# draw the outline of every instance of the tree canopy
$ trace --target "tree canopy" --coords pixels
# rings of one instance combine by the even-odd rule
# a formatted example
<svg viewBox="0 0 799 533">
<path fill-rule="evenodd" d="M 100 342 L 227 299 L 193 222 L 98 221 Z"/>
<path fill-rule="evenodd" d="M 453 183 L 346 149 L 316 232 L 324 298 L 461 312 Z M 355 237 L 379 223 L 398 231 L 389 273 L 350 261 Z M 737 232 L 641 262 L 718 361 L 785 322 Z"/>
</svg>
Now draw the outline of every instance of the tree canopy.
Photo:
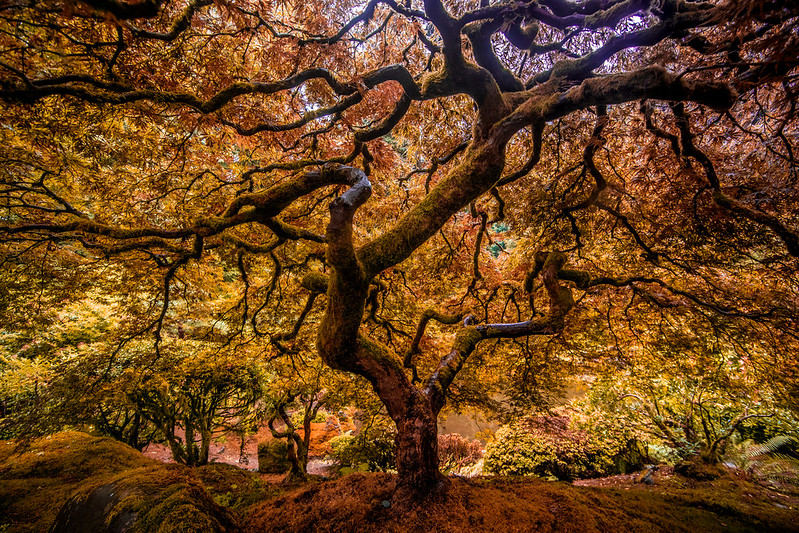
<svg viewBox="0 0 799 533">
<path fill-rule="evenodd" d="M 745 365 L 781 404 L 795 408 L 799 382 L 797 343 L 799 200 L 796 186 L 798 7 L 788 2 L 728 0 L 335 1 L 207 0 L 37 0 L 0 6 L 0 176 L 0 223 L 3 329 L 21 332 L 18 354 L 55 319 L 54 311 L 91 294 L 114 308 L 120 320 L 108 334 L 98 381 L 118 367 L 152 368 L 182 354 L 292 360 L 317 353 L 327 366 L 367 379 L 397 426 L 397 465 L 401 490 L 417 494 L 440 486 L 435 420 L 447 401 L 480 403 L 498 392 L 523 403 L 546 381 L 591 368 L 628 367 L 670 356 L 713 366 L 716 361 Z"/>
</svg>

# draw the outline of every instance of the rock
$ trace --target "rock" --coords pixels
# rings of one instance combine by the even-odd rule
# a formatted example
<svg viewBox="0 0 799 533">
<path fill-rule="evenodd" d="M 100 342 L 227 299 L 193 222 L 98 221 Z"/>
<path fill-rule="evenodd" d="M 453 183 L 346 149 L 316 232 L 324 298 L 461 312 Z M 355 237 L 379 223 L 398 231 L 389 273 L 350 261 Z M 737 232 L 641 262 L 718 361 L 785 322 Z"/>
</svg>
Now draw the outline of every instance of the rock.
<svg viewBox="0 0 799 533">
<path fill-rule="evenodd" d="M 130 495 L 130 491 L 123 490 L 116 482 L 103 486 L 92 492 L 87 497 L 73 496 L 60 509 L 55 521 L 49 531 L 53 533 L 92 533 L 96 532 L 123 533 L 129 530 L 136 520 L 138 513 L 131 511 L 124 511 L 113 518 L 110 523 L 106 525 L 106 518 L 109 512 L 124 499 Z"/>
<path fill-rule="evenodd" d="M 636 482 L 645 484 L 650 485 L 655 484 L 654 478 L 654 474 L 658 469 L 660 467 L 653 465 L 646 465 L 645 470 L 636 478 Z"/>
<path fill-rule="evenodd" d="M 81 490 L 70 498 L 60 509 L 55 521 L 49 529 L 50 533 L 124 533 L 128 531 L 158 531 L 162 533 L 182 531 L 199 531 L 211 533 L 236 532 L 238 528 L 230 511 L 218 505 L 198 481 L 190 478 L 188 473 L 181 470 L 170 470 L 164 469 L 141 472 L 118 479 L 89 491 Z"/>
</svg>

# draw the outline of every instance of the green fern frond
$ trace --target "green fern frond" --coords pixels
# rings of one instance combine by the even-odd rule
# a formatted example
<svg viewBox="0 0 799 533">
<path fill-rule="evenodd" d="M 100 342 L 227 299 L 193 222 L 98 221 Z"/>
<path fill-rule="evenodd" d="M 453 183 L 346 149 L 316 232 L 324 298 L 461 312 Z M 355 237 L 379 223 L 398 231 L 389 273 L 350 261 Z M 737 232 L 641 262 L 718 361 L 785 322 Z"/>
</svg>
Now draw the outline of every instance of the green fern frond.
<svg viewBox="0 0 799 533">
<path fill-rule="evenodd" d="M 751 459 L 760 456 L 773 454 L 785 446 L 797 440 L 793 437 L 785 435 L 777 435 L 765 442 L 751 446 L 746 450 L 745 455 L 746 459 Z"/>
</svg>

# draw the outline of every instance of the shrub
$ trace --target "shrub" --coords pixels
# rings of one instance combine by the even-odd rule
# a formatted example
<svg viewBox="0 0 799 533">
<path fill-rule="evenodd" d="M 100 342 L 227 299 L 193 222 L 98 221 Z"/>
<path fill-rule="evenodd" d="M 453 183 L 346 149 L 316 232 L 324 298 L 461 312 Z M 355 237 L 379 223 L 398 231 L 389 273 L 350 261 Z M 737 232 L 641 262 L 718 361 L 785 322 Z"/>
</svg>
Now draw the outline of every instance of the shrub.
<svg viewBox="0 0 799 533">
<path fill-rule="evenodd" d="M 258 458 L 259 472 L 263 473 L 280 474 L 288 472 L 290 465 L 289 461 L 287 460 L 288 444 L 285 440 L 281 439 L 258 443 Z"/>
<path fill-rule="evenodd" d="M 290 419 L 293 425 L 297 428 L 302 428 L 304 424 L 304 415 L 305 417 L 304 409 L 300 409 L 290 414 Z M 328 416 L 331 416 L 327 412 L 323 410 L 319 410 L 314 416 L 311 422 L 314 423 L 323 423 L 327 421 Z"/>
<path fill-rule="evenodd" d="M 619 469 L 619 463 L 623 464 L 625 469 L 631 469 L 630 463 L 641 459 L 640 454 L 636 457 L 630 453 L 618 448 L 609 448 L 601 442 L 592 439 L 586 431 L 569 429 L 569 417 L 540 416 L 527 418 L 501 428 L 497 432 L 494 440 L 486 446 L 484 468 L 485 472 L 503 475 L 530 475 L 559 480 L 570 480 L 616 473 Z"/>
<path fill-rule="evenodd" d="M 387 427 L 374 427 L 356 436 L 349 434 L 340 435 L 330 440 L 330 446 L 332 450 L 332 457 L 344 468 L 376 472 L 376 471 L 385 472 L 393 469 L 395 465 L 395 431 Z"/>
<path fill-rule="evenodd" d="M 464 437 L 457 433 L 438 435 L 438 452 L 441 470 L 447 473 L 459 473 L 463 470 L 474 466 L 483 456 L 482 444 L 477 440 L 472 440 Z"/>
</svg>

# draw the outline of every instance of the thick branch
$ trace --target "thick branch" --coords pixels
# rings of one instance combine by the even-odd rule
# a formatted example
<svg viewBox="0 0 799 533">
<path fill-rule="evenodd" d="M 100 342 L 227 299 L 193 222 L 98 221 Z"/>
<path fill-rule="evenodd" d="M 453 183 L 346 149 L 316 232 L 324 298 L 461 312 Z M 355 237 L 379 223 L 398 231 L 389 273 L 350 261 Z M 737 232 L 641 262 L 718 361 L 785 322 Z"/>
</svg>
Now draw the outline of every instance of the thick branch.
<svg viewBox="0 0 799 533">
<path fill-rule="evenodd" d="M 427 326 L 430 320 L 435 320 L 443 324 L 451 325 L 456 323 L 463 319 L 463 313 L 452 315 L 447 315 L 439 312 L 431 308 L 427 308 L 422 314 L 419 321 L 415 335 L 403 359 L 403 366 L 406 368 L 414 368 L 413 361 L 413 357 L 420 353 L 419 345 L 424 335 Z"/>
<path fill-rule="evenodd" d="M 431 190 L 427 196 L 390 229 L 358 251 L 358 258 L 362 265 L 367 276 L 371 277 L 406 258 L 423 243 L 432 236 L 450 219 L 452 215 L 489 189 L 497 180 L 504 165 L 504 155 L 499 145 L 487 143 L 477 145 L 472 144 L 467 150 L 459 164 Z"/>
<path fill-rule="evenodd" d="M 327 263 L 332 269 L 327 288 L 327 307 L 319 328 L 317 344 L 321 356 L 331 367 L 355 372 L 357 367 L 356 345 L 368 290 L 369 278 L 364 273 L 356 257 L 352 242 L 353 230 L 352 226 L 355 212 L 371 196 L 371 185 L 365 174 L 357 168 L 334 165 L 324 167 L 323 173 L 331 173 L 341 176 L 352 187 L 330 204 L 330 222 L 327 228 Z"/>
<path fill-rule="evenodd" d="M 439 412 L 445 402 L 446 392 L 457 374 L 481 340 L 495 338 L 515 338 L 533 335 L 553 335 L 562 330 L 565 317 L 574 304 L 571 290 L 559 284 L 558 276 L 566 261 L 565 255 L 558 252 L 549 253 L 541 252 L 537 254 L 536 261 L 543 263 L 541 269 L 544 285 L 550 299 L 549 313 L 544 317 L 512 324 L 490 324 L 474 326 L 468 316 L 463 326 L 457 335 L 451 352 L 441 359 L 436 370 L 430 377 L 424 390 L 430 399 L 435 413 Z"/>
<path fill-rule="evenodd" d="M 405 115 L 410 108 L 412 100 L 407 94 L 404 94 L 397 102 L 393 111 L 379 124 L 371 128 L 359 131 L 354 135 L 357 142 L 367 142 L 389 134 Z"/>
<path fill-rule="evenodd" d="M 209 236 L 218 234 L 228 228 L 245 223 L 258 221 L 263 222 L 280 237 L 295 239 L 305 239 L 323 242 L 323 237 L 272 219 L 295 200 L 321 187 L 338 183 L 346 183 L 347 178 L 343 173 L 311 171 L 294 180 L 276 185 L 264 191 L 242 195 L 233 200 L 221 216 L 211 216 L 198 219 L 194 227 L 179 229 L 137 228 L 119 227 L 101 223 L 83 216 L 68 214 L 71 219 L 64 222 L 54 222 L 0 226 L 0 233 L 14 234 L 27 233 L 78 233 L 108 237 L 119 240 L 148 238 L 181 239 L 195 235 Z"/>
<path fill-rule="evenodd" d="M 175 39 L 184 31 L 190 27 L 192 19 L 195 13 L 199 8 L 211 5 L 214 1 L 210 0 L 194 0 L 188 4 L 182 13 L 172 24 L 169 31 L 165 33 L 143 30 L 130 25 L 131 31 L 137 36 L 152 39 L 166 41 L 171 41 Z"/>
<path fill-rule="evenodd" d="M 151 89 L 138 89 L 117 83 L 111 83 L 88 76 L 79 75 L 31 80 L 23 87 L 0 90 L 0 98 L 25 102 L 34 102 L 43 98 L 57 95 L 70 96 L 95 103 L 123 104 L 141 101 L 152 101 L 160 103 L 185 105 L 206 114 L 217 111 L 237 97 L 250 94 L 269 95 L 295 88 L 311 80 L 321 79 L 337 94 L 359 100 L 360 94 L 355 84 L 340 82 L 329 70 L 322 68 L 309 68 L 282 80 L 267 82 L 240 81 L 232 83 L 207 100 L 202 99 L 190 93 L 170 92 Z M 409 72 L 402 65 L 389 65 L 364 74 L 360 77 L 367 88 L 392 80 L 400 83 L 407 94 L 413 98 L 421 97 L 420 89 Z M 355 103 L 346 100 L 349 106 Z"/>
<path fill-rule="evenodd" d="M 524 91 L 524 85 L 513 73 L 504 66 L 495 53 L 491 41 L 492 35 L 498 32 L 504 21 L 498 18 L 487 22 L 475 23 L 464 28 L 464 32 L 471 42 L 474 56 L 478 64 L 488 70 L 494 78 L 502 91 Z"/>
<path fill-rule="evenodd" d="M 162 4 L 162 0 L 144 0 L 137 2 L 130 2 L 123 0 L 81 0 L 86 4 L 97 10 L 110 13 L 121 20 L 140 18 L 152 18 L 158 15 Z"/>
<path fill-rule="evenodd" d="M 737 96 L 728 84 L 685 79 L 659 66 L 650 66 L 635 71 L 590 78 L 564 92 L 559 92 L 556 84 L 546 84 L 517 96 L 527 99 L 495 127 L 492 137 L 498 142 L 507 142 L 517 131 L 528 125 L 551 121 L 569 114 L 575 111 L 593 106 L 609 105 L 649 98 L 670 101 L 693 101 L 718 110 L 725 110 L 732 106 Z"/>
</svg>

